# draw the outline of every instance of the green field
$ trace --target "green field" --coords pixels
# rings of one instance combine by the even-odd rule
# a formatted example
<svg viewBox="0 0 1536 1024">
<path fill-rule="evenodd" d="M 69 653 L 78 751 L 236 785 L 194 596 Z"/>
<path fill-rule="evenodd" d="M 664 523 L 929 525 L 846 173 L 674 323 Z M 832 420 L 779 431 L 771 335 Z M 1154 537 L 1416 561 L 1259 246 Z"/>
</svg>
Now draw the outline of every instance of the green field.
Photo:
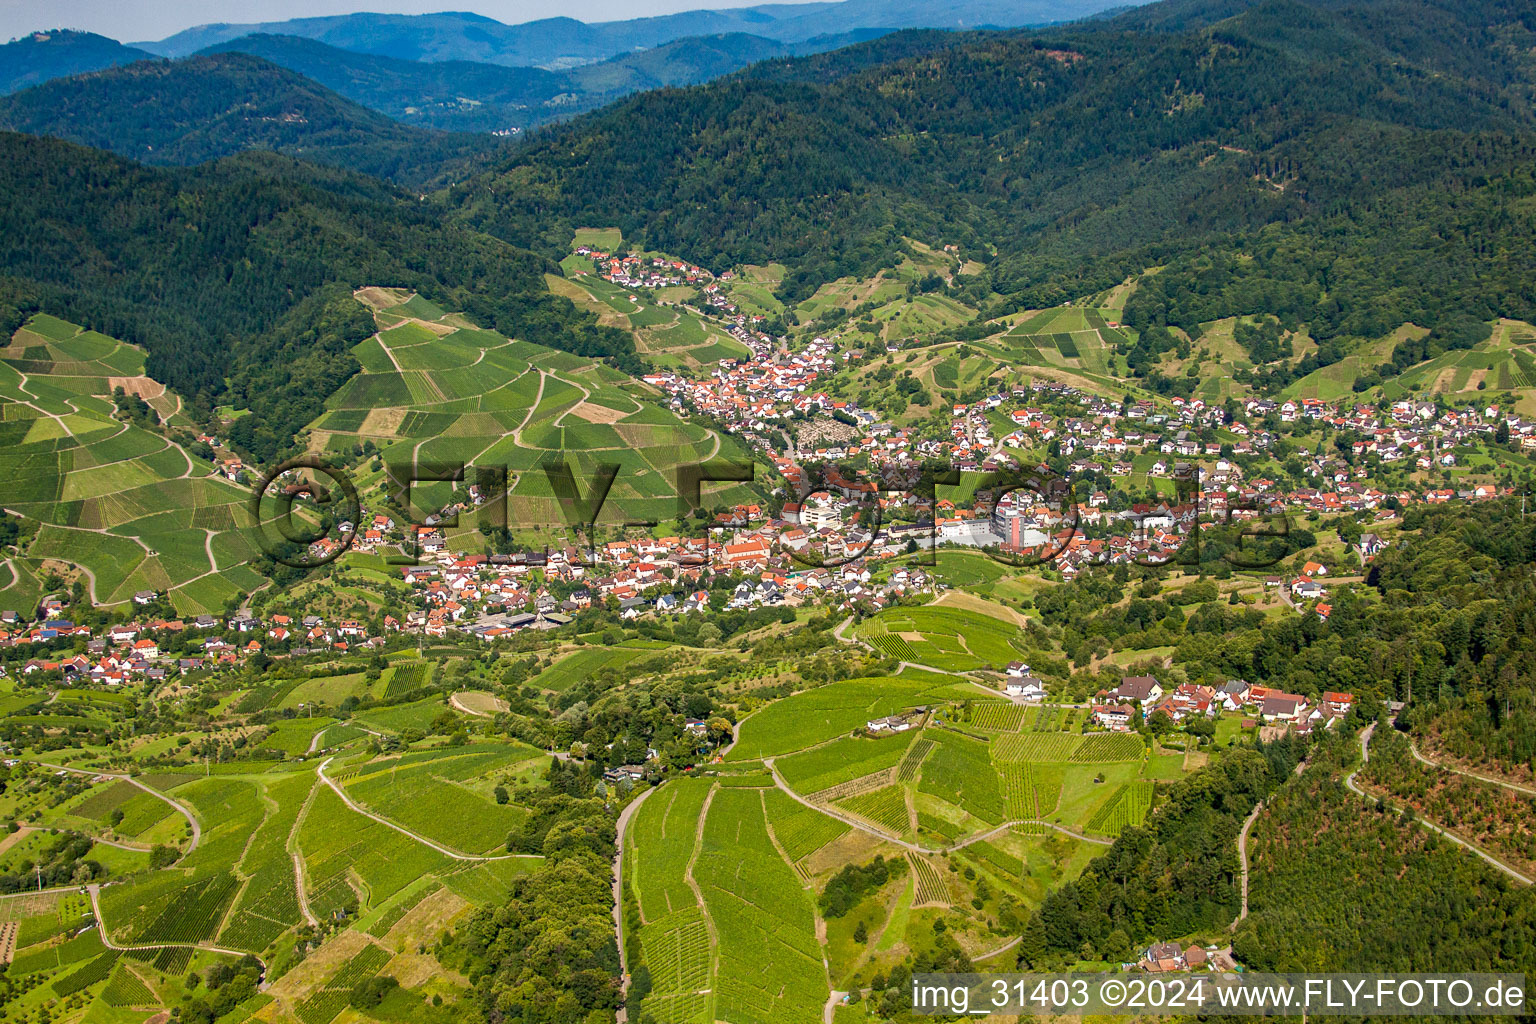
<svg viewBox="0 0 1536 1024">
<path fill-rule="evenodd" d="M 524 821 L 528 811 L 514 804 L 498 804 L 491 795 L 496 781 L 529 761 L 544 761 L 548 756 L 535 748 L 514 743 L 445 748 L 408 754 L 372 763 L 346 780 L 345 787 L 352 799 L 367 808 L 451 849 L 478 854 L 504 848 L 508 834 Z"/>
<path fill-rule="evenodd" d="M 911 739 L 909 733 L 877 738 L 844 738 L 806 752 L 778 759 L 775 768 L 795 790 L 805 794 L 813 794 L 859 777 L 890 768 L 902 760 Z"/>
<path fill-rule="evenodd" d="M 1020 631 L 1015 627 L 991 616 L 955 608 L 928 606 L 915 608 L 904 607 L 887 610 L 858 625 L 855 634 L 889 657 L 946 671 L 958 672 L 983 668 L 1002 669 L 1023 654 Z"/>
<path fill-rule="evenodd" d="M 944 699 L 976 696 L 981 692 L 965 684 L 908 680 L 901 677 L 848 680 L 806 691 L 776 702 L 745 719 L 738 728 L 738 738 L 729 755 L 730 760 L 747 760 L 790 753 L 853 732 L 870 720 Z"/>
</svg>

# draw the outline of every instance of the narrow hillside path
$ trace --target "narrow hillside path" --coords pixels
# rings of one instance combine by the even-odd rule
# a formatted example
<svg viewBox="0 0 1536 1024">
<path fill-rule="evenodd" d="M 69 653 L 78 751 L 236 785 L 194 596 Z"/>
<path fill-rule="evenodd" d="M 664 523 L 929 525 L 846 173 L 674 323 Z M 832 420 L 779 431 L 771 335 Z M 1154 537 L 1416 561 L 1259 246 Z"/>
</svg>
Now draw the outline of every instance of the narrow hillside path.
<svg viewBox="0 0 1536 1024">
<path fill-rule="evenodd" d="M 307 816 L 319 786 L 318 781 L 311 787 L 285 841 L 285 849 L 289 852 L 293 865 L 297 899 L 302 915 L 310 925 L 318 927 L 320 923 L 318 919 L 312 912 L 307 900 L 306 877 L 306 867 L 298 840 L 298 835 Z"/>
<path fill-rule="evenodd" d="M 490 718 L 495 716 L 490 712 L 477 710 L 470 707 L 462 701 L 460 693 L 455 693 L 449 696 L 449 703 L 457 710 L 472 716 L 486 718 Z"/>
<path fill-rule="evenodd" d="M 171 948 L 189 948 L 227 955 L 239 958 L 251 957 L 261 965 L 262 979 L 259 988 L 265 988 L 268 965 L 261 957 L 247 951 L 218 946 L 211 943 L 162 943 L 123 945 L 114 941 L 111 937 L 101 912 L 99 898 L 100 884 L 91 883 L 87 888 L 100 937 L 106 947 L 113 950 L 126 951 L 156 950 Z"/>
<path fill-rule="evenodd" d="M 616 1024 L 627 1024 L 627 1009 L 622 1003 L 627 994 L 631 981 L 624 938 L 623 917 L 623 866 L 625 833 L 630 820 L 640 807 L 659 787 L 651 787 L 625 806 L 616 820 L 616 852 L 613 864 L 613 896 L 614 902 L 613 917 L 621 970 L 621 1005 L 617 1011 Z"/>
<path fill-rule="evenodd" d="M 404 369 L 399 362 L 392 348 L 388 345 L 384 343 L 381 336 L 382 332 L 378 332 L 373 336 L 373 340 L 377 340 L 380 348 L 384 350 L 390 359 L 396 373 L 405 373 Z M 409 322 L 415 322 L 407 320 L 402 323 Z"/>
<path fill-rule="evenodd" d="M 764 758 L 763 764 L 769 769 L 776 787 L 798 803 L 893 845 L 915 853 L 932 855 L 950 852 L 990 839 L 1017 825 L 1029 825 L 1045 827 L 1090 844 L 1105 846 L 1113 846 L 1113 840 L 1079 833 L 1054 823 L 1027 819 L 1008 820 L 984 832 L 975 834 L 943 847 L 931 847 L 898 838 L 862 819 L 842 813 L 828 806 L 814 802 L 795 791 L 785 783 L 774 765 L 775 758 Z"/>
<path fill-rule="evenodd" d="M 1228 931 L 1235 931 L 1241 921 L 1247 917 L 1249 912 L 1249 899 L 1250 867 L 1247 849 L 1247 843 L 1250 830 L 1263 809 L 1263 801 L 1259 801 L 1244 822 L 1239 834 L 1237 843 L 1241 866 L 1241 903 L 1240 912 L 1229 927 Z"/>
<path fill-rule="evenodd" d="M 522 422 L 510 432 L 515 446 L 537 451 L 522 441 L 522 432 L 529 424 L 542 401 L 548 373 L 542 368 L 534 368 L 539 375 L 539 386 L 535 396 Z"/>
<path fill-rule="evenodd" d="M 977 954 L 971 957 L 972 961 L 989 959 L 1009 950 L 1018 944 L 1022 940 L 1022 935 L 1016 936 L 994 949 Z"/>
<path fill-rule="evenodd" d="M 1469 777 L 1527 795 L 1536 796 L 1536 788 L 1529 787 L 1498 778 L 1430 759 L 1421 753 L 1410 736 L 1409 740 L 1410 750 L 1415 759 L 1426 765 Z"/>
<path fill-rule="evenodd" d="M 1250 830 L 1267 804 L 1266 799 L 1258 801 L 1244 822 L 1239 834 L 1237 843 L 1241 866 L 1241 907 L 1238 915 L 1229 927 L 1228 931 L 1235 931 L 1241 921 L 1249 915 L 1250 862 L 1248 857 L 1247 844 Z M 1310 755 L 1310 751 L 1295 767 L 1293 775 L 1300 776 L 1305 769 Z"/>
<path fill-rule="evenodd" d="M 86 836 L 96 843 L 128 851 L 146 853 L 151 852 L 153 846 L 146 844 L 137 844 L 114 840 L 98 836 L 86 832 L 81 834 Z"/>
<path fill-rule="evenodd" d="M 720 787 L 712 785 L 702 805 L 696 822 L 694 844 L 685 868 L 685 880 L 692 892 L 705 922 L 709 945 L 709 988 L 714 989 L 719 951 L 719 936 L 708 906 L 694 874 L 694 870 L 702 850 L 703 836 L 706 820 L 714 797 Z"/>
<path fill-rule="evenodd" d="M 4 854 L 8 850 L 22 841 L 38 829 L 38 827 L 18 822 L 17 831 L 7 834 L 4 838 L 0 838 L 0 854 Z"/>
<path fill-rule="evenodd" d="M 78 893 L 84 890 L 84 886 L 77 884 L 66 884 L 68 885 L 55 886 L 39 889 L 21 890 L 16 892 L 0 894 L 0 900 L 22 898 L 32 896 L 71 892 Z"/>
<path fill-rule="evenodd" d="M 535 857 L 539 855 L 510 853 L 495 855 L 473 855 L 454 850 L 418 834 L 357 804 L 336 781 L 325 774 L 325 768 L 335 757 L 329 757 L 316 768 L 319 780 L 329 787 L 349 809 L 396 831 L 454 860 L 468 862 L 482 862 Z"/>
<path fill-rule="evenodd" d="M 1470 851 L 1492 866 L 1523 885 L 1534 885 L 1532 879 L 1504 863 L 1470 842 L 1416 814 L 1414 818 L 1415 823 Z M 1362 789 L 1355 780 L 1360 770 L 1358 767 L 1345 778 L 1345 785 L 1351 792 L 1374 803 L 1382 804 L 1382 799 Z M 1368 744 L 1375 727 L 1373 722 L 1360 736 L 1362 767 L 1368 760 Z"/>
<path fill-rule="evenodd" d="M 86 770 L 39 761 L 35 763 L 45 767 L 82 775 L 117 779 L 128 783 L 169 805 L 183 816 L 189 823 L 192 833 L 190 842 L 184 853 L 189 854 L 200 844 L 202 835 L 200 823 L 189 808 L 168 796 L 128 775 L 104 771 Z"/>
</svg>

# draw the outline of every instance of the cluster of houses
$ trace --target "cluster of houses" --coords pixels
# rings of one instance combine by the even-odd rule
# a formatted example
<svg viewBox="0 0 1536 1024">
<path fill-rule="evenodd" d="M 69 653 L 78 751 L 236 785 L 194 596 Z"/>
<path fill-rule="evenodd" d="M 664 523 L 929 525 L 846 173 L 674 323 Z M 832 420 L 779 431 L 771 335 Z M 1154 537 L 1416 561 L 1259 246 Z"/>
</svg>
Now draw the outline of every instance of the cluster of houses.
<svg viewBox="0 0 1536 1024">
<path fill-rule="evenodd" d="M 1176 724 L 1194 718 L 1214 719 L 1227 712 L 1251 715 L 1246 724 L 1266 723 L 1286 727 L 1304 735 L 1319 727 L 1328 728 L 1349 713 L 1355 699 L 1352 693 L 1327 691 L 1318 700 L 1268 687 L 1251 685 L 1239 678 L 1214 686 L 1185 683 L 1168 692 L 1154 676 L 1124 676 L 1116 689 L 1099 692 L 1089 712 L 1094 722 L 1110 731 L 1129 731 L 1135 727 L 1138 713 L 1144 719 L 1161 712 Z"/>
<path fill-rule="evenodd" d="M 1388 495 L 1354 480 L 1333 483 L 1330 490 L 1287 491 L 1264 479 L 1246 480 L 1236 463 L 1219 457 L 1211 468 L 1158 459 L 1148 472 L 1167 472 L 1184 485 L 1180 499 L 1112 509 L 1102 489 L 1080 495 L 1012 491 L 995 501 L 982 493 L 971 508 L 891 487 L 891 470 L 911 470 L 924 460 L 967 452 L 965 466 L 1003 468 L 1007 455 L 975 456 L 991 443 L 986 412 L 1041 395 L 1072 398 L 1086 408 L 1083 420 L 1054 417 L 1029 404 L 1008 414 L 1036 443 L 1060 440 L 1064 452 L 1084 438 L 1113 428 L 1115 443 L 1182 447 L 1181 435 L 1225 414 L 1197 400 L 1175 400 L 1172 414 L 1145 402 L 1122 407 L 1049 381 L 1021 385 L 961 408 L 951 440 L 918 439 L 809 386 L 838 363 L 831 344 L 819 339 L 792 356 L 780 351 L 739 364 L 726 361 L 701 382 L 671 372 L 646 378 L 694 408 L 706 409 L 749 436 L 751 426 L 798 411 L 836 414 L 868 427 L 868 434 L 799 454 L 764 449 L 794 497 L 811 487 L 796 456 L 825 466 L 814 494 L 784 503 L 776 517 L 752 504 L 718 514 L 710 538 L 650 538 L 609 543 L 589 559 L 570 549 L 523 555 L 461 555 L 450 551 L 437 520 L 462 509 L 456 505 L 409 528 L 408 540 L 428 561 L 404 573 L 422 601 L 401 628 L 440 636 L 453 629 L 472 631 L 488 641 L 518 629 L 556 627 L 592 602 L 613 598 L 626 620 L 650 613 L 709 611 L 704 572 L 752 575 L 725 603 L 731 608 L 808 602 L 878 608 L 903 595 L 933 589 L 934 583 L 921 568 L 903 568 L 876 582 L 879 565 L 929 541 L 1037 553 L 1069 580 L 1091 565 L 1154 561 L 1172 556 L 1212 515 L 1226 511 L 1235 519 L 1291 510 L 1374 511 L 1382 521 L 1392 518 L 1387 499 L 1436 501 L 1439 492 Z M 1269 579 L 1288 602 L 1328 618 L 1326 567 L 1313 563 L 1295 576 Z M 366 516 L 351 542 L 362 550 L 397 544 L 399 533 L 387 515 Z M 843 477 L 836 462 L 862 456 L 881 469 L 883 484 Z M 1292 403 L 1249 402 L 1252 415 L 1293 416 Z M 1293 414 L 1305 418 L 1339 415 L 1325 404 L 1305 400 Z M 1368 532 L 1358 547 L 1362 561 L 1373 557 L 1386 543 Z M 557 598 L 546 589 L 550 581 L 575 585 L 575 591 Z M 1494 488 L 1478 487 L 1461 497 L 1476 499 L 1496 496 Z M 880 515 L 879 530 L 863 525 L 872 506 Z M 1104 470 L 1103 464 L 1078 458 L 1072 468 Z M 1253 444 L 1267 448 L 1273 437 L 1257 431 Z M 812 568 L 831 559 L 837 569 Z"/>
<path fill-rule="evenodd" d="M 85 639 L 85 652 L 58 659 L 36 658 L 28 660 L 20 669 L 22 675 L 56 671 L 67 681 L 92 681 L 114 687 L 133 682 L 156 682 L 208 668 L 236 664 L 246 658 L 273 649 L 296 657 L 320 651 L 342 652 L 383 646 L 384 640 L 359 621 L 345 620 L 332 624 L 313 614 L 297 620 L 286 614 L 273 614 L 264 621 L 243 614 L 226 619 L 204 614 L 189 620 L 158 619 L 114 625 L 100 631 L 60 618 L 49 618 L 34 626 L 13 630 L 0 630 L 0 645 L 20 646 L 72 637 Z M 15 612 L 6 611 L 0 617 L 10 623 L 18 622 Z M 385 630 L 400 628 L 392 617 L 385 617 Z M 191 637 L 190 642 L 169 642 L 184 635 Z"/>
<path fill-rule="evenodd" d="M 679 371 L 662 371 L 645 375 L 641 379 L 667 394 L 675 410 L 694 410 L 715 416 L 761 447 L 767 448 L 760 435 L 772 425 L 782 425 L 797 413 L 803 416 L 840 413 L 873 426 L 877 417 L 816 389 L 815 385 L 859 353 L 846 352 L 839 356 L 832 342 L 819 336 L 794 353 L 764 337 L 748 336 L 753 357 L 744 360 L 726 359 L 718 363 L 703 378 L 692 378 Z"/>
<path fill-rule="evenodd" d="M 488 642 L 520 630 L 556 628 L 595 603 L 614 608 L 625 622 L 650 614 L 706 615 L 717 611 L 810 604 L 878 609 L 908 595 L 933 593 L 937 585 L 921 567 L 899 567 L 877 582 L 866 559 L 833 568 L 797 566 L 760 531 L 750 531 L 734 541 L 714 544 L 703 538 L 667 538 L 609 542 L 596 552 L 595 564 L 571 548 L 531 554 L 453 556 L 445 552 L 402 572 L 419 604 L 399 625 L 404 631 L 441 637 L 454 630 L 470 633 Z M 740 576 L 734 588 L 712 595 L 707 585 L 716 573 Z M 761 529 L 772 530 L 773 520 Z"/>
<path fill-rule="evenodd" d="M 735 273 L 727 270 L 717 278 L 707 270 L 684 261 L 659 256 L 617 255 L 583 246 L 575 250 L 577 254 L 590 258 L 599 276 L 618 287 L 657 289 L 685 285 L 697 287 L 701 295 L 700 302 L 712 317 L 721 323 L 731 335 L 756 352 L 761 347 L 772 348 L 772 340 L 756 329 L 766 320 L 763 315 L 743 313 L 722 283 L 735 279 Z M 629 297 L 638 304 L 638 296 Z"/>
<path fill-rule="evenodd" d="M 1157 942 L 1149 946 L 1143 953 L 1136 966 L 1142 970 L 1155 973 L 1162 973 L 1212 969 L 1217 952 L 1216 947 L 1202 947 L 1193 943 L 1185 949 L 1175 942 Z"/>
<path fill-rule="evenodd" d="M 1305 399 L 1276 401 L 1256 398 L 1235 410 L 1198 399 L 1117 403 L 1050 380 L 1015 383 L 975 402 L 955 405 L 946 437 L 882 422 L 877 414 L 819 389 L 817 383 L 863 352 L 838 352 L 835 343 L 819 336 L 795 353 L 767 343 L 756 346 L 751 360 L 722 362 L 700 379 L 669 370 L 644 379 L 669 395 L 676 409 L 704 411 L 728 424 L 772 462 L 793 495 L 806 491 L 801 464 L 865 460 L 880 472 L 936 461 L 964 470 L 988 471 L 1021 467 L 1019 452 L 1057 445 L 1074 479 L 1090 473 L 1119 479 L 1163 477 L 1175 482 L 1178 498 L 1113 510 L 1103 489 L 1064 500 L 1014 490 L 994 503 L 984 493 L 968 508 L 943 503 L 934 508 L 917 495 L 880 489 L 879 508 L 925 520 L 922 532 L 944 543 L 1046 554 L 1069 580 L 1089 564 L 1158 560 L 1177 552 L 1205 517 L 1241 520 L 1290 511 L 1342 514 L 1375 512 L 1386 520 L 1389 505 L 1494 498 L 1501 492 L 1489 484 L 1454 490 L 1436 487 L 1388 493 L 1370 484 L 1366 455 L 1390 463 L 1412 456 L 1421 470 L 1455 463 L 1449 449 L 1491 436 L 1502 421 L 1514 438 L 1536 438 L 1536 423 L 1496 409 L 1439 411 L 1425 403 L 1399 402 L 1386 413 Z M 1248 479 L 1237 458 L 1271 452 L 1281 435 L 1271 416 L 1283 424 L 1316 421 L 1357 433 L 1354 464 L 1322 453 L 1302 452 L 1304 472 L 1316 485 L 1287 488 L 1268 478 Z M 785 544 L 821 546 L 820 554 L 843 554 L 826 534 L 871 495 L 831 487 L 814 523 L 787 518 Z M 763 435 L 797 416 L 837 420 L 850 426 L 846 441 L 778 452 Z M 1047 412 L 1040 399 L 1066 400 L 1082 407 L 1078 415 Z M 1199 439 L 1201 433 L 1217 426 L 1237 439 L 1228 445 Z M 1199 467 L 1183 460 L 1210 460 Z"/>
<path fill-rule="evenodd" d="M 585 246 L 580 246 L 575 249 L 577 254 L 591 259 L 599 276 L 620 287 L 656 289 L 684 285 L 705 285 L 714 283 L 714 275 L 705 269 L 680 260 L 657 256 L 630 254 L 619 255 Z"/>
</svg>

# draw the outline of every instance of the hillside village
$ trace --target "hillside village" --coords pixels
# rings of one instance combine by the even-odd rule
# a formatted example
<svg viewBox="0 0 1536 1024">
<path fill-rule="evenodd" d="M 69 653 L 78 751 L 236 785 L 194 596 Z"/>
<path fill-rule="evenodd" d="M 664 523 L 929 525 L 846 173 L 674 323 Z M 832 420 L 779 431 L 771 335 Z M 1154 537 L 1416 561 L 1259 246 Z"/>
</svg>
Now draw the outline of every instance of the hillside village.
<svg viewBox="0 0 1536 1024">
<path fill-rule="evenodd" d="M 388 634 L 474 637 L 488 645 L 525 630 L 558 630 L 589 607 L 608 607 L 622 619 L 809 606 L 858 615 L 946 590 L 942 573 L 902 558 L 930 545 L 987 548 L 1015 557 L 1036 557 L 1067 581 L 1091 565 L 1161 564 L 1217 521 L 1277 515 L 1352 515 L 1366 527 L 1391 524 L 1409 504 L 1489 500 L 1509 491 L 1485 484 L 1454 488 L 1440 482 L 1468 448 L 1496 442 L 1536 451 L 1536 422 L 1491 405 L 1452 407 L 1406 399 L 1379 406 L 1268 398 L 1209 405 L 1201 399 L 1114 401 L 1055 381 L 1020 379 L 975 402 L 953 405 L 946 432 L 894 424 L 827 389 L 832 377 L 860 366 L 866 354 L 819 335 L 794 348 L 758 328 L 763 318 L 736 311 L 713 274 L 683 261 L 580 248 L 605 280 L 625 288 L 700 287 L 720 325 L 754 353 L 693 376 L 673 369 L 644 376 L 680 414 L 707 416 L 746 441 L 773 467 L 772 502 L 716 510 L 701 536 L 626 536 L 585 551 L 569 545 L 509 553 L 469 552 L 443 528 L 453 514 L 471 512 L 487 497 L 471 485 L 455 503 L 411 525 L 394 509 L 368 509 L 311 547 L 311 555 L 325 560 L 347 549 L 377 554 L 420 553 L 416 564 L 398 568 L 412 607 L 374 623 L 326 622 L 313 615 L 202 617 L 186 624 L 169 616 L 98 630 L 74 624 L 62 599 L 0 614 L 0 645 L 53 649 L 83 640 L 87 651 L 62 660 L 33 659 L 24 672 L 53 671 L 117 685 L 240 662 L 258 654 L 294 655 L 383 645 Z M 927 498 L 910 485 L 925 464 L 983 473 L 1021 469 L 1051 472 L 1063 467 L 1073 487 Z M 1329 617 L 1329 567 L 1313 559 L 1291 574 L 1266 576 L 1262 583 L 1300 613 Z M 163 656 L 156 639 L 187 632 L 201 637 L 192 656 Z M 203 436 L 228 477 L 242 480 L 244 468 L 214 434 Z M 1286 486 L 1267 474 L 1283 450 L 1307 483 Z M 1353 543 L 1355 559 L 1367 563 L 1387 542 L 1368 528 Z M 1109 694 L 1098 723 L 1124 728 L 1133 716 Z M 1290 443 L 1291 436 L 1322 430 L 1343 440 L 1311 450 Z M 1409 485 L 1383 488 L 1374 479 L 1384 468 Z M 1176 720 L 1189 710 L 1185 694 L 1164 709 Z M 161 594 L 137 594 L 136 606 L 154 606 Z M 285 487 L 303 500 L 306 486 L 296 477 Z M 1284 721 L 1311 719 L 1273 712 Z"/>
</svg>

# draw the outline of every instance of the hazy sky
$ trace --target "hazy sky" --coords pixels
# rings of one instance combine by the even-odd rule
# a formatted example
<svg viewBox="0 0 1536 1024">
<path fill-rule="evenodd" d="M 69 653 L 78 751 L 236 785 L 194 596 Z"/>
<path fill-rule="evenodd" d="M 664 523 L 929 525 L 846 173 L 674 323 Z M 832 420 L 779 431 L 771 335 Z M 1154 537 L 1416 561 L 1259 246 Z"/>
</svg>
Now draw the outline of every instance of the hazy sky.
<svg viewBox="0 0 1536 1024">
<path fill-rule="evenodd" d="M 127 42 L 159 39 L 191 26 L 216 22 L 248 23 L 363 11 L 416 14 L 447 10 L 469 10 L 510 24 L 557 16 L 569 16 L 585 21 L 604 21 L 706 8 L 716 9 L 756 5 L 764 0 L 545 0 L 354 0 L 121 0 L 0 0 L 0 39 L 9 39 L 43 28 L 73 28 L 91 31 Z"/>
</svg>

